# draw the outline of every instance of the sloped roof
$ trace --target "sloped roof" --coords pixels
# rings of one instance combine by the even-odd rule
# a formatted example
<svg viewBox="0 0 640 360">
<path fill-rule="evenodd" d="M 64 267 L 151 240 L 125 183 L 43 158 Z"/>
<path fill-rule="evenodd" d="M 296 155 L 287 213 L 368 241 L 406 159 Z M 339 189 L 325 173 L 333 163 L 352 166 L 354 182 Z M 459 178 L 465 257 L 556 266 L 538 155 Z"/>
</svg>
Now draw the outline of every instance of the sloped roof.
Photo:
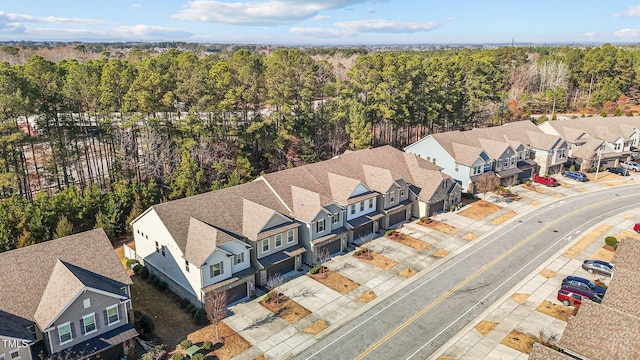
<svg viewBox="0 0 640 360">
<path fill-rule="evenodd" d="M 112 291 L 114 284 L 122 286 L 133 284 L 115 253 L 109 240 L 102 229 L 96 229 L 6 252 L 0 254 L 0 300 L 0 313 L 4 312 L 20 318 L 35 321 L 35 314 L 43 300 L 45 305 L 51 301 L 45 292 L 49 286 L 54 287 L 66 286 L 56 275 L 61 275 L 66 279 L 73 277 L 79 282 L 91 287 L 108 286 Z"/>
<path fill-rule="evenodd" d="M 275 210 L 246 199 L 243 199 L 242 233 L 249 239 L 254 241 L 258 241 L 258 234 L 265 228 L 267 224 L 277 213 Z"/>
<path fill-rule="evenodd" d="M 634 272 L 626 268 L 624 263 L 620 265 L 616 263 L 615 268 L 615 276 L 613 276 L 607 289 L 606 296 L 603 297 L 602 304 L 609 307 L 614 308 L 640 319 L 640 280 L 640 273 Z M 630 242 L 637 242 L 637 240 L 631 240 Z"/>
<path fill-rule="evenodd" d="M 501 157 L 504 153 L 510 146 L 509 142 L 503 141 L 497 141 L 483 138 L 479 138 L 478 141 L 487 154 L 493 159 L 497 159 Z"/>
<path fill-rule="evenodd" d="M 235 238 L 223 231 L 201 221 L 192 217 L 189 219 L 189 226 L 187 238 L 186 249 L 184 255 L 186 260 L 198 266 L 202 265 L 210 254 L 214 251 L 217 246 L 236 240 Z"/>
<path fill-rule="evenodd" d="M 549 347 L 545 346 L 538 342 L 533 343 L 533 348 L 527 360 L 575 360 L 575 358 L 564 354 Z"/>
<path fill-rule="evenodd" d="M 328 176 L 329 184 L 331 191 L 331 197 L 342 204 L 346 204 L 354 191 L 361 182 L 360 180 L 336 174 L 330 172 L 326 175 Z"/>
<path fill-rule="evenodd" d="M 457 163 L 468 166 L 472 166 L 474 162 L 480 158 L 480 155 L 483 151 L 483 149 L 478 147 L 464 144 L 460 143 L 452 143 L 451 146 L 453 152 L 451 154 L 454 158 Z"/>
<path fill-rule="evenodd" d="M 385 193 L 392 187 L 394 183 L 394 179 L 391 174 L 390 170 L 384 168 L 363 164 L 362 167 L 365 178 L 365 182 L 369 188 L 377 192 L 381 193 Z"/>
<path fill-rule="evenodd" d="M 560 346 L 567 348 L 591 359 L 640 359 L 640 322 L 638 318 L 624 313 L 618 309 L 609 307 L 589 301 L 582 302 L 576 316 L 570 317 L 559 343 Z"/>
<path fill-rule="evenodd" d="M 618 269 L 623 269 L 632 273 L 640 274 L 640 258 L 640 242 L 632 239 L 621 239 L 618 246 L 611 263 L 615 264 L 616 277 Z"/>
<path fill-rule="evenodd" d="M 619 137 L 626 139 L 635 131 L 640 128 L 640 117 L 634 116 L 632 117 L 622 116 L 620 117 L 591 117 L 548 121 L 548 124 L 565 139 L 570 142 L 575 142 L 582 134 L 586 133 L 589 138 L 594 138 L 604 140 L 608 142 L 613 142 Z"/>
<path fill-rule="evenodd" d="M 597 155 L 596 150 L 602 145 L 603 141 L 600 139 L 590 138 L 579 147 L 574 149 L 571 156 L 583 159 L 590 159 Z"/>
<path fill-rule="evenodd" d="M 318 214 L 323 209 L 320 201 L 320 196 L 318 193 L 308 190 L 292 185 L 293 210 L 295 217 L 309 223 L 313 221 Z"/>
</svg>

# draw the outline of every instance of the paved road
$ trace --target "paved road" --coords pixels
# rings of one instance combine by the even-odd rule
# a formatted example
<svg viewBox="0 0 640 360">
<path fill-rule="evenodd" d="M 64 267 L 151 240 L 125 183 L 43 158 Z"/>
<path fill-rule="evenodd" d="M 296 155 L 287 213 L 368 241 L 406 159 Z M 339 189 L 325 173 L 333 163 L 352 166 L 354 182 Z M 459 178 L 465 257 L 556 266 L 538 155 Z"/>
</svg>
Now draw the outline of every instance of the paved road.
<svg viewBox="0 0 640 360">
<path fill-rule="evenodd" d="M 502 227 L 419 279 L 410 286 L 378 304 L 296 356 L 295 359 L 425 359 L 531 272 L 587 229 L 613 215 L 638 206 L 640 202 L 640 184 L 586 193 L 582 195 L 566 198 L 538 209 Z"/>
</svg>

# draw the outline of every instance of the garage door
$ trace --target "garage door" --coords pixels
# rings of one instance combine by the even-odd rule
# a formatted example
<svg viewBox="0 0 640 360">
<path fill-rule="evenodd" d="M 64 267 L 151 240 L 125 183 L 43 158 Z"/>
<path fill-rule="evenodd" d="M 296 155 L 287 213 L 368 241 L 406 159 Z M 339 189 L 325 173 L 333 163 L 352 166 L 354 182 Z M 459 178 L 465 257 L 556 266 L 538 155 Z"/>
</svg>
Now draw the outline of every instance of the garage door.
<svg viewBox="0 0 640 360">
<path fill-rule="evenodd" d="M 247 283 L 243 283 L 233 288 L 231 288 L 226 291 L 227 295 L 227 303 L 231 303 L 242 299 L 248 297 L 247 288 Z"/>
<path fill-rule="evenodd" d="M 283 275 L 294 270 L 295 270 L 295 257 L 291 257 L 283 261 L 273 265 L 266 269 L 267 271 L 267 278 L 271 277 L 277 274 Z"/>
<path fill-rule="evenodd" d="M 337 253 L 341 251 L 341 240 L 342 239 L 338 238 L 333 241 L 323 245 L 316 248 L 316 253 L 319 254 L 323 252 L 326 248 L 328 250 L 329 254 L 333 254 Z"/>
<path fill-rule="evenodd" d="M 406 220 L 406 212 L 404 211 L 400 211 L 400 212 L 390 215 L 389 220 L 389 226 L 392 226 L 398 223 L 402 222 Z"/>
<path fill-rule="evenodd" d="M 354 240 L 357 241 L 359 237 L 363 236 L 367 234 L 373 233 L 373 222 L 368 223 L 354 229 Z"/>
<path fill-rule="evenodd" d="M 429 207 L 429 215 L 433 214 L 434 212 L 438 213 L 444 210 L 444 200 L 441 201 L 433 204 L 432 203 Z"/>
<path fill-rule="evenodd" d="M 527 169 L 529 170 L 524 170 L 523 172 L 518 175 L 519 180 L 524 181 L 530 179 L 532 174 L 532 169 Z"/>
</svg>

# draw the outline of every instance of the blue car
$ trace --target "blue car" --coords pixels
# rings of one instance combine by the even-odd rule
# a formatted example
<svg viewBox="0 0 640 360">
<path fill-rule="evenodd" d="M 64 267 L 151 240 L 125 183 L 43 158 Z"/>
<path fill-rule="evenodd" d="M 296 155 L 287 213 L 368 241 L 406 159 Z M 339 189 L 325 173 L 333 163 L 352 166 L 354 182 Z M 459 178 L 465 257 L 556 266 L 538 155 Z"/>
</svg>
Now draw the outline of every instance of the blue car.
<svg viewBox="0 0 640 360">
<path fill-rule="evenodd" d="M 590 291 L 601 297 L 605 294 L 607 288 L 600 286 L 596 285 L 589 280 L 584 278 L 573 276 L 569 276 L 562 280 L 562 285 L 564 286 L 566 285 L 575 287 Z"/>
<path fill-rule="evenodd" d="M 588 178 L 586 174 L 579 172 L 573 171 L 568 171 L 563 174 L 565 177 L 573 179 L 577 181 L 584 182 L 588 181 Z"/>
</svg>

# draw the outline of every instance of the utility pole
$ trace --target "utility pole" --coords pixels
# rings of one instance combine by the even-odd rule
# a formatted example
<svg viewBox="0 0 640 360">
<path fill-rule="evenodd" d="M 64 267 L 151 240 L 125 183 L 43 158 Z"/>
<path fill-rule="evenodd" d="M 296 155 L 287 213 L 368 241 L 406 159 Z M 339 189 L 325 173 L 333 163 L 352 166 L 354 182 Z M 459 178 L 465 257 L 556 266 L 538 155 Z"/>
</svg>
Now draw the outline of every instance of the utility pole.
<svg viewBox="0 0 640 360">
<path fill-rule="evenodd" d="M 596 170 L 595 180 L 599 179 L 598 178 L 599 169 L 601 161 L 601 157 L 603 149 L 601 148 L 600 147 L 597 151 L 598 155 L 598 161 L 597 165 Z"/>
</svg>

